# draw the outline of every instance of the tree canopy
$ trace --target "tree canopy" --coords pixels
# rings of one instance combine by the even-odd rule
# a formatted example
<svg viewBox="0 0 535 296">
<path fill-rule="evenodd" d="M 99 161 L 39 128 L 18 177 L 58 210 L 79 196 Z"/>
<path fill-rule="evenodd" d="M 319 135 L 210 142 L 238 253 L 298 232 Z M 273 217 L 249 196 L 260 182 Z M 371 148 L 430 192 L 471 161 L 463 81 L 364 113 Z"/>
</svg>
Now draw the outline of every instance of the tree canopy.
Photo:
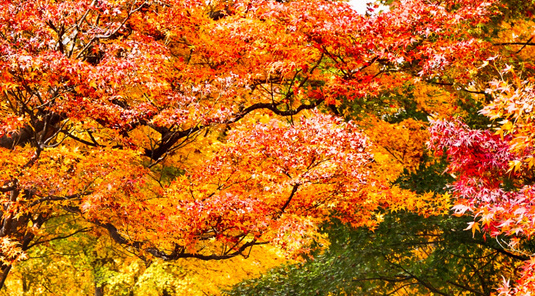
<svg viewBox="0 0 535 296">
<path fill-rule="evenodd" d="M 149 268 L 154 260 L 171 261 L 182 259 L 220 260 L 249 255 L 254 246 L 270 244 L 294 259 L 330 243 L 322 227 L 333 222 L 372 230 L 396 217 L 422 222 L 415 233 L 446 235 L 445 221 L 451 202 L 455 215 L 470 214 L 475 218 L 468 225 L 474 240 L 477 235 L 506 241 L 507 248 L 488 245 L 481 257 L 500 252 L 498 260 L 509 257 L 527 259 L 515 287 L 506 280 L 498 290 L 505 295 L 535 291 L 529 243 L 533 230 L 533 106 L 532 17 L 535 9 L 524 0 L 390 0 L 388 12 L 358 14 L 346 2 L 321 0 L 202 0 L 78 0 L 50 1 L 0 0 L 0 251 L 2 287 L 13 265 L 25 260 L 31 250 L 51 251 L 67 239 L 85 251 L 99 245 L 93 238 L 104 237 L 131 255 L 119 254 L 117 258 L 136 256 Z M 446 172 L 454 177 L 447 194 L 437 187 L 424 190 L 402 184 L 406 178 L 436 164 L 442 156 L 449 163 Z M 103 257 L 86 253 L 93 266 L 108 266 Z M 433 224 L 430 216 L 445 218 Z M 484 293 L 491 290 L 481 281 Z M 408 258 L 397 249 L 398 258 Z"/>
</svg>

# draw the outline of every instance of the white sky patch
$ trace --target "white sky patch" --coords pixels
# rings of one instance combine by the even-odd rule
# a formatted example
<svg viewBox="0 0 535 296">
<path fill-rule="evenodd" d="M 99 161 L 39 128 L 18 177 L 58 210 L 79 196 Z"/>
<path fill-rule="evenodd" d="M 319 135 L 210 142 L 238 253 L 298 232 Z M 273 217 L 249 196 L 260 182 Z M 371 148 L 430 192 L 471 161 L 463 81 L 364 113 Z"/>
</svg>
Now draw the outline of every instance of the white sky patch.
<svg viewBox="0 0 535 296">
<path fill-rule="evenodd" d="M 365 14 L 367 9 L 367 3 L 372 3 L 376 1 L 370 0 L 349 0 L 349 3 L 353 8 L 355 10 L 360 14 Z M 381 11 L 379 10 L 388 11 L 388 7 L 383 5 L 380 5 L 378 9 L 375 11 Z"/>
</svg>

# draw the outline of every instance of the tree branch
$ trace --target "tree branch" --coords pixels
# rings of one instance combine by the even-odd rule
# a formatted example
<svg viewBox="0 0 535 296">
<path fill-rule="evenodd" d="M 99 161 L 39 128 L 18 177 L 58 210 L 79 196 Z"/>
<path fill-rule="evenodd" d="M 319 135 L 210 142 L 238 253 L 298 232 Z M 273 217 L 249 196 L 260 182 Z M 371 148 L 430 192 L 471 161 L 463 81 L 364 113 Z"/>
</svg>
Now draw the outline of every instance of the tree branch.
<svg viewBox="0 0 535 296">
<path fill-rule="evenodd" d="M 290 195 L 277 216 L 278 219 L 282 214 L 283 214 L 285 210 L 289 205 L 291 201 L 298 189 L 300 185 L 301 184 L 295 184 L 293 187 L 291 192 Z"/>
<path fill-rule="evenodd" d="M 500 43 L 496 43 L 492 44 L 495 46 L 506 45 L 524 45 L 515 53 L 517 54 L 521 51 L 527 46 L 534 46 L 535 44 L 530 42 L 535 38 L 535 36 L 533 36 L 530 38 L 525 42 L 510 42 Z"/>
<path fill-rule="evenodd" d="M 231 258 L 239 255 L 243 255 L 243 253 L 246 249 L 256 245 L 266 244 L 266 242 L 258 242 L 254 239 L 242 245 L 233 252 L 221 254 L 217 254 L 205 255 L 197 253 L 191 253 L 185 252 L 186 247 L 175 245 L 174 251 L 169 254 L 156 248 L 151 248 L 143 249 L 143 243 L 139 242 L 131 241 L 121 235 L 116 227 L 110 223 L 101 223 L 97 221 L 93 221 L 93 223 L 106 229 L 114 241 L 122 245 L 130 246 L 139 250 L 144 250 L 156 257 L 168 261 L 176 260 L 180 258 L 194 258 L 202 260 L 222 260 Z"/>
<path fill-rule="evenodd" d="M 36 245 L 37 245 L 49 242 L 56 240 L 68 238 L 73 236 L 79 233 L 87 232 L 91 230 L 91 228 L 83 228 L 64 236 L 60 236 L 45 240 L 41 241 L 37 241 L 33 243 L 28 245 L 28 249 Z"/>
<path fill-rule="evenodd" d="M 172 149 L 173 146 L 180 140 L 208 127 L 208 126 L 197 125 L 191 128 L 181 131 L 168 132 L 167 134 L 162 135 L 162 139 L 165 139 L 156 149 L 145 149 L 144 155 L 154 160 L 158 160 L 165 154 Z M 273 103 L 260 103 L 254 104 L 237 113 L 228 120 L 220 123 L 221 124 L 229 124 L 237 122 L 248 114 L 256 110 L 265 109 L 269 110 L 278 115 L 283 116 L 290 116 L 295 115 L 304 110 L 312 109 L 321 104 L 324 100 L 318 100 L 310 104 L 303 104 L 297 107 L 296 109 L 283 111 L 278 109 L 278 105 Z"/>
</svg>

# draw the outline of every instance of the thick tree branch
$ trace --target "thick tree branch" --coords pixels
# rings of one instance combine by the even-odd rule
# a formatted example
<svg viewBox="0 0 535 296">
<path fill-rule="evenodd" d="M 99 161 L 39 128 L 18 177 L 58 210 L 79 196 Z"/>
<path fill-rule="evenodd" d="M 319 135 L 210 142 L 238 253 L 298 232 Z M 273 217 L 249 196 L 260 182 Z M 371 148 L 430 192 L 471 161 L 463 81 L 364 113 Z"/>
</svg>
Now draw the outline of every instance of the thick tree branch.
<svg viewBox="0 0 535 296">
<path fill-rule="evenodd" d="M 52 128 L 52 132 L 57 132 L 55 128 L 64 118 L 58 114 L 52 113 L 46 114 L 40 114 L 45 119 L 35 121 L 25 126 L 15 133 L 10 135 L 5 135 L 0 138 L 0 147 L 8 149 L 12 149 L 17 146 L 23 146 L 33 141 L 37 141 L 39 139 L 36 139 L 37 135 L 43 135 Z"/>
<path fill-rule="evenodd" d="M 162 140 L 160 145 L 153 149 L 145 149 L 144 155 L 156 161 L 159 159 L 172 149 L 178 141 L 208 127 L 208 126 L 197 125 L 197 126 L 181 131 L 169 132 L 166 134 L 162 135 Z M 237 113 L 228 120 L 224 122 L 220 124 L 229 124 L 237 122 L 248 114 L 256 110 L 267 109 L 280 116 L 290 116 L 295 115 L 304 110 L 312 109 L 321 104 L 324 100 L 318 100 L 310 104 L 302 104 L 295 109 L 282 111 L 278 109 L 278 105 L 271 103 L 258 103 L 250 106 Z"/>
<path fill-rule="evenodd" d="M 301 184 L 295 184 L 292 188 L 290 195 L 277 216 L 278 217 L 280 217 L 284 212 L 289 205 L 294 196 L 298 189 L 300 185 Z"/>
<path fill-rule="evenodd" d="M 256 245 L 265 244 L 265 242 L 258 242 L 254 239 L 243 244 L 232 252 L 228 252 L 223 254 L 215 254 L 207 255 L 196 253 L 187 253 L 185 247 L 176 245 L 172 253 L 167 253 L 155 248 L 143 248 L 143 243 L 129 240 L 120 234 L 118 229 L 110 223 L 101 223 L 97 221 L 93 221 L 93 223 L 106 229 L 114 241 L 120 244 L 132 247 L 139 250 L 144 250 L 156 257 L 168 261 L 176 260 L 180 258 L 194 258 L 204 260 L 222 260 L 231 258 L 240 255 L 244 255 L 244 253 L 247 249 Z"/>
</svg>

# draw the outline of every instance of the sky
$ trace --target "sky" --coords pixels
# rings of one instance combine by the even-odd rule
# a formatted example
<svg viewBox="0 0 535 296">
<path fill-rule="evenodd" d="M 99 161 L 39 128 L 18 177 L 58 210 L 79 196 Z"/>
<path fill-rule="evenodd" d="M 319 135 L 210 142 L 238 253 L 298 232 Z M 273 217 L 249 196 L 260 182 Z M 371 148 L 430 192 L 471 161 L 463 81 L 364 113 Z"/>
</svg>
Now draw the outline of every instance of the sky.
<svg viewBox="0 0 535 296">
<path fill-rule="evenodd" d="M 366 11 L 366 3 L 368 2 L 372 2 L 369 0 L 350 0 L 349 3 L 355 10 L 361 14 L 364 14 Z"/>
<path fill-rule="evenodd" d="M 349 0 L 349 3 L 358 13 L 363 14 L 366 12 L 366 4 L 371 2 L 375 2 L 372 0 Z M 383 5 L 381 8 L 385 8 Z"/>
</svg>

